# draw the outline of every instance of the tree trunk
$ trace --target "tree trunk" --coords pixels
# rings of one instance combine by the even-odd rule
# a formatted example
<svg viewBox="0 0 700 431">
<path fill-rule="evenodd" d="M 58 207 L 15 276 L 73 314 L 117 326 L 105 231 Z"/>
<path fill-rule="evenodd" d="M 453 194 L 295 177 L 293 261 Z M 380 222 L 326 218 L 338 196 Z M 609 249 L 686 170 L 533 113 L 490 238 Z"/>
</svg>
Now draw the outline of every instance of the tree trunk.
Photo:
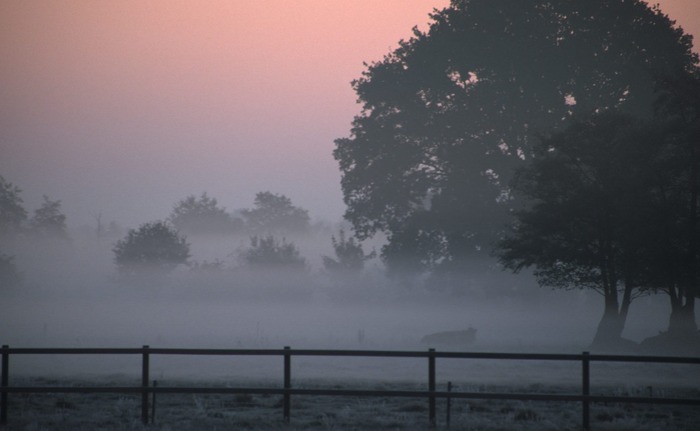
<svg viewBox="0 0 700 431">
<path fill-rule="evenodd" d="M 607 293 L 605 297 L 605 306 L 603 315 L 598 325 L 593 344 L 595 348 L 609 349 L 619 346 L 624 328 L 626 319 L 626 309 L 624 313 L 620 310 L 616 291 L 612 291 Z"/>
<path fill-rule="evenodd" d="M 695 299 L 691 292 L 681 290 L 675 299 L 671 295 L 671 312 L 669 320 L 668 333 L 672 335 L 677 335 L 681 336 L 691 334 L 698 330 L 697 324 L 695 318 Z"/>
<path fill-rule="evenodd" d="M 695 300 L 691 292 L 675 287 L 668 290 L 669 297 L 671 300 L 671 314 L 669 320 L 668 330 L 657 335 L 646 339 L 641 344 L 642 350 L 647 353 L 658 354 L 668 354 L 696 356 L 700 355 L 700 334 L 697 330 L 697 324 L 695 320 Z"/>
<path fill-rule="evenodd" d="M 670 335 L 688 335 L 697 331 L 698 327 L 695 318 L 695 298 L 699 282 L 698 277 L 698 227 L 699 219 L 698 208 L 700 204 L 700 141 L 693 140 L 690 146 L 690 157 L 691 164 L 690 169 L 689 190 L 690 200 L 687 230 L 688 247 L 683 260 L 685 267 L 683 273 L 682 282 L 678 289 L 676 297 L 671 296 L 671 312 L 668 331 Z"/>
<path fill-rule="evenodd" d="M 593 343 L 594 347 L 607 349 L 618 345 L 624 328 L 624 319 L 620 316 L 616 310 L 610 310 L 606 308 L 597 328 Z"/>
<path fill-rule="evenodd" d="M 619 302 L 617 288 L 614 287 L 607 290 L 605 294 L 605 307 L 603 315 L 598 325 L 592 346 L 594 348 L 608 350 L 612 349 L 615 350 L 631 348 L 633 343 L 622 338 L 622 333 L 624 330 L 628 313 L 632 299 L 632 288 L 630 283 L 625 283 L 625 287 L 622 296 L 622 303 Z"/>
</svg>

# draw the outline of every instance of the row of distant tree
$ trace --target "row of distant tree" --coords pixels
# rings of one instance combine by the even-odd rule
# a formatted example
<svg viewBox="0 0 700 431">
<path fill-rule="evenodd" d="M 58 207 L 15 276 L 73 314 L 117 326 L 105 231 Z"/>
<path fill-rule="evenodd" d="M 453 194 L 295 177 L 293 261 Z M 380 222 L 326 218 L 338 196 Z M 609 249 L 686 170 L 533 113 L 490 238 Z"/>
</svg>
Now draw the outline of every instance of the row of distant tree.
<svg viewBox="0 0 700 431">
<path fill-rule="evenodd" d="M 164 220 L 145 223 L 127 232 L 125 236 L 114 244 L 115 263 L 121 275 L 137 276 L 146 273 L 170 271 L 183 264 L 197 270 L 223 268 L 223 262 L 197 262 L 191 260 L 189 238 L 250 234 L 250 246 L 239 252 L 238 259 L 246 266 L 259 269 L 280 269 L 302 271 L 308 268 L 307 262 L 293 242 L 286 239 L 287 234 L 308 233 L 311 227 L 308 211 L 293 204 L 287 196 L 266 192 L 256 193 L 254 207 L 230 213 L 205 192 L 199 196 L 191 195 L 175 203 L 170 215 Z M 24 206 L 20 188 L 0 176 L 0 238 L 17 240 L 56 239 L 67 240 L 66 216 L 61 212 L 61 202 L 50 200 L 48 196 L 30 219 Z M 360 243 L 341 230 L 337 238 L 334 234 L 330 239 L 335 256 L 323 256 L 324 269 L 333 274 L 361 272 L 365 261 L 375 256 L 375 253 L 365 254 Z M 22 278 L 12 255 L 0 253 L 0 286 L 18 285 Z M 98 216 L 97 235 L 118 234 L 119 230 L 113 223 L 105 230 Z"/>
<path fill-rule="evenodd" d="M 35 237 L 68 239 L 66 216 L 61 212 L 61 200 L 51 200 L 44 194 L 43 202 L 39 208 L 35 209 L 30 219 L 29 212 L 25 209 L 20 188 L 7 180 L 0 175 L 0 237 L 5 238 L 26 235 Z"/>
<path fill-rule="evenodd" d="M 256 234 L 271 232 L 282 233 L 303 233 L 308 231 L 310 227 L 310 218 L 307 210 L 293 205 L 291 199 L 283 195 L 267 191 L 257 193 L 254 200 L 254 208 L 241 210 L 235 213 L 228 213 L 225 208 L 219 206 L 216 198 L 209 197 L 205 191 L 199 197 L 191 195 L 176 203 L 168 220 L 177 230 L 188 235 L 221 235 L 244 232 Z"/>
<path fill-rule="evenodd" d="M 34 239 L 57 239 L 64 240 L 68 238 L 66 223 L 66 217 L 61 211 L 61 200 L 50 200 L 45 194 L 43 198 L 43 202 L 39 208 L 35 209 L 31 218 L 28 211 L 24 207 L 24 203 L 21 197 L 21 189 L 0 175 L 0 241 L 5 241 L 19 237 L 30 237 Z M 13 255 L 7 254 L 6 250 L 0 249 L 0 287 L 13 286 L 19 285 L 22 281 L 22 274 L 18 269 Z"/>
<path fill-rule="evenodd" d="M 294 205 L 288 197 L 266 191 L 255 194 L 254 208 L 241 210 L 234 214 L 228 213 L 214 198 L 202 193 L 199 197 L 191 195 L 177 202 L 167 220 L 143 224 L 137 229 L 130 230 L 125 238 L 117 242 L 114 248 L 115 261 L 121 273 L 135 275 L 144 271 L 171 270 L 179 265 L 189 264 L 196 269 L 220 269 L 224 264 L 220 261 L 199 263 L 190 261 L 190 246 L 185 237 L 209 236 L 214 235 L 218 236 L 236 233 L 251 234 L 249 246 L 238 253 L 239 260 L 249 268 L 303 271 L 307 269 L 307 262 L 294 242 L 286 239 L 285 234 L 309 233 L 310 227 L 310 218 L 307 210 Z M 346 274 L 362 271 L 365 261 L 375 256 L 375 253 L 365 254 L 360 243 L 354 237 L 347 237 L 342 229 L 337 237 L 331 236 L 335 257 L 323 256 L 324 268 L 331 274 Z"/>
<path fill-rule="evenodd" d="M 290 199 L 286 196 L 265 191 L 256 194 L 253 209 L 244 209 L 231 213 L 217 203 L 217 199 L 211 197 L 205 192 L 199 196 L 191 195 L 177 202 L 167 220 L 179 231 L 187 235 L 226 235 L 236 233 L 248 233 L 252 234 L 271 233 L 283 234 L 308 232 L 310 228 L 310 218 L 307 210 L 293 205 Z M 61 200 L 51 200 L 45 194 L 41 206 L 35 210 L 30 218 L 21 195 L 22 189 L 0 176 L 0 237 L 17 239 L 23 237 L 69 239 L 66 223 L 66 215 L 61 211 Z M 121 229 L 113 222 L 105 228 L 101 215 L 96 218 L 98 236 L 117 234 Z"/>
<path fill-rule="evenodd" d="M 113 248 L 116 264 L 120 273 L 125 276 L 139 276 L 156 272 L 166 273 L 180 266 L 189 266 L 195 270 L 223 270 L 224 263 L 218 260 L 211 262 L 190 262 L 190 245 L 185 237 L 171 224 L 165 221 L 143 223 L 139 228 L 129 230 L 125 238 L 118 241 Z M 272 234 L 250 236 L 250 245 L 237 253 L 242 264 L 251 269 L 270 271 L 285 271 L 304 272 L 308 269 L 307 262 L 295 244 L 283 237 L 278 237 Z M 356 274 L 363 270 L 365 261 L 374 257 L 376 253 L 365 254 L 361 245 L 352 237 L 347 238 L 344 231 L 340 230 L 338 238 L 333 235 L 331 241 L 335 256 L 323 256 L 323 264 L 326 271 L 334 275 L 345 275 Z"/>
<path fill-rule="evenodd" d="M 294 205 L 288 197 L 266 191 L 256 194 L 253 208 L 230 213 L 218 204 L 217 199 L 203 193 L 199 196 L 190 195 L 175 204 L 170 215 L 166 220 L 142 224 L 139 228 L 129 230 L 126 237 L 117 242 L 114 247 L 115 261 L 121 274 L 136 275 L 145 272 L 171 270 L 180 265 L 189 265 L 198 270 L 207 269 L 220 269 L 224 263 L 220 261 L 198 263 L 190 260 L 190 246 L 186 237 L 215 236 L 242 233 L 251 235 L 249 246 L 238 253 L 238 260 L 249 268 L 303 271 L 308 268 L 307 261 L 301 254 L 295 243 L 286 239 L 285 235 L 290 234 L 308 233 L 310 229 L 310 218 L 307 210 Z M 334 274 L 358 272 L 362 270 L 365 261 L 375 256 L 375 253 L 365 254 L 360 243 L 353 237 L 346 238 L 345 232 L 341 230 L 338 237 L 331 236 L 335 257 L 323 256 L 323 263 L 326 270 Z"/>
</svg>

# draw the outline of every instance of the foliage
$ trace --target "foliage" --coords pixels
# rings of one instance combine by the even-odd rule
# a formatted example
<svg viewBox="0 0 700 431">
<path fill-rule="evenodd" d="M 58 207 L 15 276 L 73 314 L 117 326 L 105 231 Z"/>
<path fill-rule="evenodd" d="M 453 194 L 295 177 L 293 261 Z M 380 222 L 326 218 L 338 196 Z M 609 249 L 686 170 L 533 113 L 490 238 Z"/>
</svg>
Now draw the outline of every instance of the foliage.
<svg viewBox="0 0 700 431">
<path fill-rule="evenodd" d="M 574 126 L 546 141 L 529 167 L 520 171 L 516 184 L 517 189 L 533 200 L 531 206 L 517 214 L 518 223 L 511 235 L 501 242 L 500 256 L 503 262 L 516 271 L 525 266 L 535 266 L 540 283 L 560 287 L 592 287 L 605 295 L 607 315 L 616 314 L 619 319 L 625 318 L 634 290 L 662 290 L 668 294 L 671 302 L 670 337 L 696 332 L 694 305 L 698 296 L 700 257 L 700 223 L 698 219 L 700 179 L 700 79 L 696 67 L 685 72 L 659 81 L 654 117 L 643 124 L 619 115 L 603 114 Z"/>
<path fill-rule="evenodd" d="M 22 274 L 18 270 L 14 262 L 14 257 L 0 252 L 0 289 L 15 287 L 22 283 Z"/>
<path fill-rule="evenodd" d="M 219 207 L 216 198 L 210 198 L 204 191 L 198 198 L 193 195 L 188 196 L 175 204 L 169 220 L 178 230 L 192 235 L 201 234 L 228 234 L 237 231 L 242 227 L 243 221 L 228 214 L 224 208 Z"/>
<path fill-rule="evenodd" d="M 364 267 L 364 262 L 377 256 L 375 251 L 365 255 L 361 244 L 356 241 L 354 237 L 346 238 L 344 230 L 341 229 L 339 233 L 339 239 L 332 235 L 331 240 L 335 255 L 335 259 L 328 256 L 323 256 L 323 264 L 325 269 L 329 272 L 335 274 L 352 273 L 361 271 Z"/>
<path fill-rule="evenodd" d="M 655 172 L 662 182 L 657 195 L 657 228 L 660 232 L 653 248 L 654 272 L 657 276 L 655 286 L 668 293 L 671 304 L 671 315 L 668 334 L 673 338 L 680 333 L 696 333 L 697 327 L 695 319 L 695 299 L 700 296 L 700 72 L 697 68 L 683 74 L 665 78 L 658 87 L 659 95 L 656 105 L 657 118 L 663 138 L 659 140 L 661 146 Z"/>
<path fill-rule="evenodd" d="M 306 268 L 306 260 L 301 256 L 299 251 L 293 242 L 288 242 L 283 237 L 281 241 L 271 235 L 263 236 L 254 236 L 250 238 L 250 247 L 242 252 L 240 256 L 243 261 L 252 268 L 286 269 L 301 270 Z"/>
<path fill-rule="evenodd" d="M 21 189 L 10 182 L 0 175 L 0 236 L 14 235 L 18 233 L 27 218 L 27 212 L 22 205 L 23 201 L 20 195 Z"/>
<path fill-rule="evenodd" d="M 61 211 L 61 200 L 52 201 L 45 195 L 43 197 L 44 201 L 39 209 L 36 209 L 30 222 L 30 226 L 33 233 L 46 238 L 60 238 L 64 239 L 68 237 L 66 225 L 65 221 L 66 217 Z"/>
<path fill-rule="evenodd" d="M 293 205 L 290 199 L 286 196 L 265 191 L 257 193 L 254 202 L 255 208 L 242 211 L 248 227 L 253 232 L 265 232 L 269 233 L 278 232 L 306 232 L 309 228 L 309 219 L 308 211 Z"/>
<path fill-rule="evenodd" d="M 120 272 L 128 274 L 135 274 L 155 270 L 162 270 L 166 271 L 174 269 L 177 265 L 186 263 L 189 256 L 189 245 L 184 237 L 179 234 L 175 229 L 165 222 L 157 221 L 143 224 L 137 229 L 130 229 L 124 239 L 118 241 L 113 248 L 115 255 L 115 261 Z"/>
<path fill-rule="evenodd" d="M 645 178 L 649 172 L 651 154 L 644 154 L 640 133 L 634 133 L 635 121 L 628 117 L 612 114 L 603 114 L 584 122 L 578 123 L 546 140 L 529 166 L 519 171 L 514 182 L 514 188 L 532 201 L 531 207 L 517 212 L 517 222 L 511 234 L 500 243 L 501 257 L 503 263 L 515 270 L 532 265 L 537 267 L 536 274 L 541 284 L 556 287 L 588 287 L 600 290 L 615 289 L 622 278 L 633 276 L 624 272 L 632 269 L 625 253 L 631 253 L 627 243 L 633 240 L 631 232 L 643 223 L 636 214 L 645 210 L 644 205 L 648 197 L 644 188 Z"/>
<path fill-rule="evenodd" d="M 353 84 L 364 111 L 354 119 L 350 137 L 336 140 L 334 155 L 340 166 L 347 217 L 361 240 L 383 231 L 389 239 L 381 254 L 391 269 L 405 262 L 403 268 L 450 271 L 461 268 L 466 259 L 489 248 L 509 221 L 508 208 L 517 205 L 516 195 L 507 187 L 515 169 L 533 156 L 535 136 L 563 129 L 573 117 L 612 109 L 641 116 L 650 116 L 655 76 L 668 75 L 698 62 L 691 50 L 691 40 L 666 17 L 640 0 L 588 1 L 456 0 L 447 8 L 434 14 L 429 32 L 414 31 L 414 37 L 368 68 Z"/>
<path fill-rule="evenodd" d="M 635 295 L 659 283 L 659 275 L 665 272 L 660 264 L 658 249 L 668 232 L 664 227 L 665 200 L 659 199 L 668 184 L 666 172 L 659 171 L 659 158 L 663 153 L 663 135 L 657 125 L 644 125 L 628 116 L 611 113 L 603 113 L 576 124 L 544 141 L 530 165 L 519 171 L 514 182 L 515 189 L 531 200 L 530 205 L 516 213 L 517 221 L 511 233 L 500 242 L 500 257 L 505 266 L 517 271 L 524 267 L 533 266 L 540 285 L 564 288 L 591 288 L 605 297 L 605 312 L 596 336 L 595 343 L 608 344 L 620 338 L 630 304 Z"/>
</svg>

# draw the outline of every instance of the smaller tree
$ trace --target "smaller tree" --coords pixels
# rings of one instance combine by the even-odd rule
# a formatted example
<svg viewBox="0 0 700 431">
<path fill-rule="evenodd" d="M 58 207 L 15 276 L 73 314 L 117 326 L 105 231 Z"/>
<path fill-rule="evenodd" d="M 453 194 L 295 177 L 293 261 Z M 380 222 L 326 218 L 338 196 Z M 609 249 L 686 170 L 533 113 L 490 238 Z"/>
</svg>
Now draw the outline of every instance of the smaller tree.
<svg viewBox="0 0 700 431">
<path fill-rule="evenodd" d="M 40 236 L 48 238 L 58 238 L 65 239 L 68 237 L 66 225 L 66 217 L 61 211 L 61 200 L 52 201 L 44 194 L 43 199 L 44 201 L 39 209 L 35 210 L 33 217 L 30 221 L 30 225 L 32 232 Z"/>
<path fill-rule="evenodd" d="M 307 210 L 294 206 L 289 198 L 283 195 L 271 193 L 267 191 L 257 193 L 254 202 L 255 208 L 244 210 L 242 213 L 246 221 L 247 227 L 254 232 L 303 232 L 309 230 L 309 223 L 310 219 Z"/>
<path fill-rule="evenodd" d="M 341 229 L 339 233 L 339 239 L 332 235 L 331 240 L 336 257 L 335 259 L 328 256 L 322 256 L 324 268 L 331 274 L 347 274 L 360 272 L 364 267 L 364 262 L 377 256 L 375 251 L 365 254 L 361 244 L 356 241 L 354 237 L 346 238 L 344 230 Z"/>
<path fill-rule="evenodd" d="M 240 256 L 243 261 L 252 268 L 282 269 L 301 270 L 306 269 L 306 260 L 301 256 L 299 251 L 293 242 L 288 242 L 283 237 L 281 241 L 271 235 L 263 237 L 256 236 L 250 237 L 250 247 L 242 252 Z"/>
<path fill-rule="evenodd" d="M 130 229 L 125 238 L 117 242 L 113 249 L 116 264 L 120 272 L 126 274 L 137 274 L 152 271 L 169 271 L 181 264 L 185 264 L 190 256 L 188 244 L 185 237 L 180 235 L 174 228 L 164 221 L 157 221 L 143 224 L 137 229 Z"/>
<path fill-rule="evenodd" d="M 23 201 L 20 196 L 21 190 L 13 184 L 0 175 L 0 236 L 11 236 L 17 234 L 20 230 L 27 217 L 27 212 L 22 205 Z"/>
<path fill-rule="evenodd" d="M 0 252 L 0 289 L 16 287 L 22 283 L 22 274 L 18 270 L 14 262 L 14 257 Z"/>
<path fill-rule="evenodd" d="M 243 223 L 241 219 L 233 217 L 226 212 L 225 208 L 219 207 L 216 199 L 209 197 L 205 191 L 198 198 L 193 195 L 189 196 L 175 204 L 169 220 L 178 230 L 192 235 L 223 234 L 228 234 L 234 232 L 242 227 Z"/>
<path fill-rule="evenodd" d="M 502 263 L 515 272 L 531 266 L 540 285 L 561 288 L 586 288 L 602 294 L 604 309 L 593 344 L 600 347 L 615 347 L 623 343 L 622 334 L 632 300 L 644 291 L 649 279 L 647 251 L 650 244 L 659 244 L 657 237 L 659 230 L 655 221 L 652 201 L 655 177 L 651 162 L 655 153 L 655 130 L 641 127 L 634 118 L 610 112 L 606 112 L 572 125 L 567 129 L 543 141 L 529 167 L 519 170 L 514 187 L 530 200 L 528 207 L 516 213 L 516 221 L 510 233 L 499 244 L 498 254 Z"/>
<path fill-rule="evenodd" d="M 663 139 L 659 139 L 663 148 L 657 169 L 666 179 L 660 194 L 663 202 L 659 207 L 663 215 L 659 224 L 663 229 L 664 236 L 654 244 L 659 263 L 657 272 L 665 275 L 663 283 L 656 286 L 667 293 L 670 300 L 671 312 L 667 336 L 671 338 L 698 337 L 696 318 L 696 298 L 700 297 L 700 69 L 696 68 L 691 73 L 662 80 L 659 86 L 659 96 L 656 102 L 656 113 L 662 128 Z"/>
</svg>

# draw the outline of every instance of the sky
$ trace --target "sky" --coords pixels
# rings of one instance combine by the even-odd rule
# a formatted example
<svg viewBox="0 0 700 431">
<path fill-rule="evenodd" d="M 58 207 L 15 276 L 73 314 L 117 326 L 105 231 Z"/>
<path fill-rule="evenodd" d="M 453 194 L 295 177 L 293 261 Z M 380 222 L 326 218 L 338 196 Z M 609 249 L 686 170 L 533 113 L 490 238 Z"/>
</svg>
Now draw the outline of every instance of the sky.
<svg viewBox="0 0 700 431">
<path fill-rule="evenodd" d="M 0 174 L 21 188 L 26 208 L 32 211 L 40 205 L 42 194 L 61 201 L 70 227 L 95 224 L 96 216 L 129 227 L 168 216 L 175 202 L 189 195 L 206 192 L 229 210 L 252 207 L 255 193 L 268 190 L 288 196 L 317 220 L 339 221 L 344 211 L 338 165 L 332 157 L 333 139 L 348 136 L 352 119 L 361 110 L 349 82 L 361 76 L 365 62 L 377 61 L 410 35 L 414 25 L 426 30 L 431 10 L 447 6 L 450 0 L 229 0 L 90 1 L 86 0 L 2 0 L 0 8 Z M 660 0 L 660 8 L 691 34 L 700 35 L 700 2 L 696 0 Z"/>
</svg>

